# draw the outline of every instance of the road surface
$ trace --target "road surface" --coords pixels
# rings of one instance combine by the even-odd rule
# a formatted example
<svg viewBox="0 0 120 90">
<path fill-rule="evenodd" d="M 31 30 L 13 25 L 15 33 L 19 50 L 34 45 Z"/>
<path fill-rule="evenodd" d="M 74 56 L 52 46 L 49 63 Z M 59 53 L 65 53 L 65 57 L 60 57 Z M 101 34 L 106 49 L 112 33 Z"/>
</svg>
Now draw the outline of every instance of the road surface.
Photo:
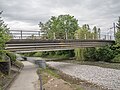
<svg viewBox="0 0 120 90">
<path fill-rule="evenodd" d="M 35 83 L 37 82 L 38 78 L 37 74 L 36 73 L 37 67 L 33 64 L 27 61 L 23 61 L 24 67 L 20 74 L 17 78 L 12 85 L 9 90 L 35 90 Z"/>
</svg>

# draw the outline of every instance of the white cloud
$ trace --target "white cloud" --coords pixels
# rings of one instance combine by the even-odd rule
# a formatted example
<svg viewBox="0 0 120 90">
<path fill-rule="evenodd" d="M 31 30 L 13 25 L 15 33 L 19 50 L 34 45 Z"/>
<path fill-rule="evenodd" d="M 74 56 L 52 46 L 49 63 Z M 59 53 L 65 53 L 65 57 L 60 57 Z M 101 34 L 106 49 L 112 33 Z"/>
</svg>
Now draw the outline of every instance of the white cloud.
<svg viewBox="0 0 120 90">
<path fill-rule="evenodd" d="M 39 29 L 38 25 L 32 25 L 29 23 L 19 21 L 15 21 L 9 22 L 6 21 L 9 26 L 7 27 L 10 27 L 11 30 L 39 30 Z"/>
<path fill-rule="evenodd" d="M 0 0 L 0 10 L 2 10 L 4 11 L 3 16 L 6 22 L 11 29 L 30 29 L 30 30 L 34 29 L 38 29 L 38 25 L 39 21 L 46 22 L 50 17 L 51 16 L 63 14 L 69 14 L 74 16 L 78 19 L 79 23 L 80 26 L 84 24 L 90 24 L 92 28 L 95 25 L 99 27 L 104 31 L 111 27 L 113 22 L 117 22 L 118 16 L 120 16 L 120 1 L 118 0 L 23 0 L 25 1 L 19 0 Z"/>
</svg>

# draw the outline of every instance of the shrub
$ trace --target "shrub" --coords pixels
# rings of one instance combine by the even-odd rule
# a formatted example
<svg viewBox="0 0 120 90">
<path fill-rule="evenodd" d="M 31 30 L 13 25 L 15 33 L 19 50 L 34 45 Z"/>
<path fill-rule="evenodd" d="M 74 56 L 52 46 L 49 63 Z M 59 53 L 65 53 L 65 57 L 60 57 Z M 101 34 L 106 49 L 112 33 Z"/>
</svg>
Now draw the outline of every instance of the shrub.
<svg viewBox="0 0 120 90">
<path fill-rule="evenodd" d="M 96 48 L 90 48 L 86 49 L 86 51 L 84 53 L 85 60 L 89 60 L 92 61 L 90 60 L 99 61 L 111 62 L 111 61 L 115 56 L 115 55 L 112 49 L 111 50 L 109 46 L 104 46 L 106 47 Z"/>
<path fill-rule="evenodd" d="M 120 54 L 116 55 L 114 59 L 112 59 L 112 62 L 115 62 L 120 63 Z"/>
<path fill-rule="evenodd" d="M 102 61 L 111 62 L 111 61 L 114 57 L 113 49 L 112 51 L 109 47 L 110 46 L 106 46 L 98 49 L 96 54 L 96 58 L 98 61 Z"/>
<path fill-rule="evenodd" d="M 37 57 L 41 57 L 42 55 L 42 53 L 40 52 L 38 52 L 33 55 L 33 56 Z"/>
<path fill-rule="evenodd" d="M 14 53 L 10 52 L 6 52 L 6 54 L 10 59 L 12 61 L 16 61 L 16 55 Z"/>
</svg>

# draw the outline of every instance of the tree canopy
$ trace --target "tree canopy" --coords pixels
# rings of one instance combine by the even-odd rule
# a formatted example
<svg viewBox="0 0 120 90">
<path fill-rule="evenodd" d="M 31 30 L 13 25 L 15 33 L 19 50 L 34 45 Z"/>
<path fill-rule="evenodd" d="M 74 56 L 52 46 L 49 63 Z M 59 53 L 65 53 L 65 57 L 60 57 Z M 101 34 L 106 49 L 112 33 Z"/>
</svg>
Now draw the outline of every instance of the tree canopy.
<svg viewBox="0 0 120 90">
<path fill-rule="evenodd" d="M 5 43 L 10 39 L 10 37 L 8 33 L 9 33 L 9 28 L 7 28 L 7 26 L 2 19 L 1 15 L 2 13 L 1 11 L 0 13 L 0 55 L 3 56 L 5 47 Z M 1 57 L 0 57 L 1 60 L 3 58 Z"/>
<path fill-rule="evenodd" d="M 100 28 L 97 28 L 95 25 L 92 30 L 92 32 L 88 24 L 84 24 L 81 28 L 80 26 L 79 29 L 75 31 L 75 38 L 78 39 L 98 39 L 98 37 L 100 38 Z M 99 35 L 99 36 L 98 36 L 98 35 Z"/>
<path fill-rule="evenodd" d="M 78 28 L 78 23 L 77 19 L 74 18 L 74 16 L 66 15 L 60 15 L 57 17 L 53 16 L 44 24 L 40 22 L 40 23 L 39 27 L 45 31 L 46 31 L 48 37 L 46 38 L 50 39 L 54 39 L 54 37 L 57 39 L 64 39 L 68 38 L 69 39 L 74 38 L 74 34 L 75 32 Z"/>
<path fill-rule="evenodd" d="M 120 16 L 119 18 L 116 28 L 117 26 L 117 32 L 115 38 L 117 43 L 120 44 Z"/>
</svg>

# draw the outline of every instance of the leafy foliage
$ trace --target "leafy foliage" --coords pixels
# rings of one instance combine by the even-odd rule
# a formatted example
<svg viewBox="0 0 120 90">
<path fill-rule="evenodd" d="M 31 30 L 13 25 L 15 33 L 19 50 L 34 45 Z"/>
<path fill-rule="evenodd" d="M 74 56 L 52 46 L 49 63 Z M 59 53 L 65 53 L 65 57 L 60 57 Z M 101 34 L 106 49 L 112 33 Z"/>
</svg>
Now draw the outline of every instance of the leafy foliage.
<svg viewBox="0 0 120 90">
<path fill-rule="evenodd" d="M 63 58 L 74 57 L 74 51 L 72 50 L 66 50 L 64 51 L 51 51 L 45 52 L 47 51 L 43 52 L 38 52 L 33 55 L 33 56 L 40 57 L 44 57 L 57 58 Z"/>
<path fill-rule="evenodd" d="M 116 28 L 117 26 L 117 31 L 120 31 L 120 16 L 119 18 Z"/>
<path fill-rule="evenodd" d="M 96 60 L 96 48 L 87 48 L 84 53 L 84 57 L 87 62 L 89 60 L 92 61 Z"/>
<path fill-rule="evenodd" d="M 99 36 L 98 37 L 98 32 L 99 34 L 100 35 L 100 28 L 96 29 L 98 28 L 95 26 L 94 27 L 92 30 L 94 31 L 89 31 L 91 30 L 88 24 L 86 24 L 81 27 L 79 27 L 79 28 L 75 33 L 75 38 L 78 39 L 82 40 L 83 39 L 99 39 L 97 38 L 101 36 Z M 77 60 L 84 60 L 85 58 L 83 57 L 86 57 L 86 60 L 94 60 L 95 56 L 91 53 L 93 53 L 94 50 L 95 52 L 95 48 L 90 49 L 88 48 L 76 48 L 75 51 L 75 56 Z M 90 52 L 85 54 L 86 50 L 88 52 Z"/>
<path fill-rule="evenodd" d="M 120 54 L 116 55 L 114 59 L 112 59 L 112 62 L 115 62 L 120 63 Z"/>
<path fill-rule="evenodd" d="M 77 48 L 74 50 L 75 54 L 76 60 L 84 60 L 84 50 L 86 49 L 82 48 Z"/>
<path fill-rule="evenodd" d="M 120 31 L 117 31 L 116 36 L 116 41 L 119 45 L 120 43 Z"/>
<path fill-rule="evenodd" d="M 98 39 L 98 37 L 100 37 L 100 28 L 97 28 L 95 25 L 94 28 L 93 27 L 92 32 L 88 24 L 86 24 L 81 27 L 79 27 L 79 28 L 75 33 L 75 38 L 78 39 Z M 98 35 L 99 33 L 99 36 Z"/>
<path fill-rule="evenodd" d="M 78 21 L 73 17 L 75 16 L 65 15 L 60 15 L 57 17 L 53 16 L 49 19 L 51 20 L 49 20 L 44 24 L 40 22 L 39 27 L 43 30 L 44 30 L 47 35 L 47 38 L 50 39 L 54 39 L 54 35 L 56 38 L 57 39 L 66 39 L 66 33 L 67 35 L 67 36 L 69 39 L 74 38 L 74 33 L 78 28 Z"/>
<path fill-rule="evenodd" d="M 120 44 L 120 16 L 119 18 L 116 28 L 117 26 L 117 30 L 116 37 L 115 38 L 117 43 Z"/>
<path fill-rule="evenodd" d="M 12 61 L 16 61 L 16 55 L 12 52 L 7 52 L 6 55 L 9 56 L 10 60 Z"/>
<path fill-rule="evenodd" d="M 87 60 L 100 61 L 111 62 L 111 61 L 115 56 L 112 49 L 111 50 L 109 46 L 104 46 L 106 47 L 96 48 L 89 48 L 85 51 L 84 56 L 85 56 L 85 60 Z"/>
<path fill-rule="evenodd" d="M 4 52 L 5 47 L 5 43 L 10 39 L 9 32 L 9 27 L 8 29 L 6 24 L 4 24 L 4 22 L 1 18 L 2 11 L 1 13 L 0 11 L 0 59 L 3 59 L 5 55 L 5 50 Z"/>
</svg>

